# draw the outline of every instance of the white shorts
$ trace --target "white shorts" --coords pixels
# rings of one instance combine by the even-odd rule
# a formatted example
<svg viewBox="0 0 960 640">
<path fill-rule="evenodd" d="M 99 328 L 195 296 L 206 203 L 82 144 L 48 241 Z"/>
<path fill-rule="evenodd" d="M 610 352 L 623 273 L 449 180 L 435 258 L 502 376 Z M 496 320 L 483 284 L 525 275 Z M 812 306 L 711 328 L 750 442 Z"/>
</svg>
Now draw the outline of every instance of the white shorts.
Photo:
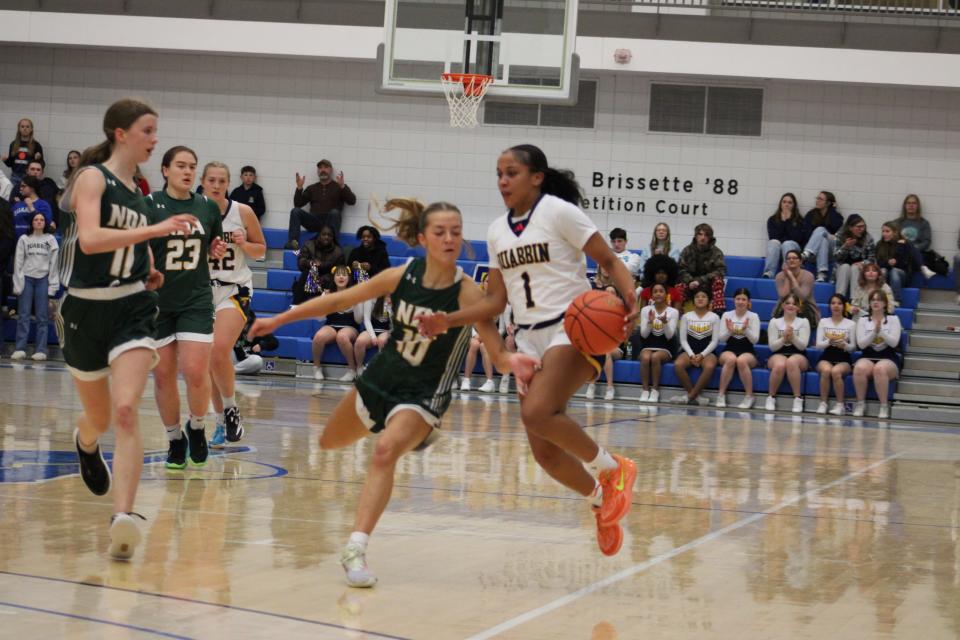
<svg viewBox="0 0 960 640">
<path fill-rule="evenodd" d="M 572 344 L 564 328 L 563 321 L 538 329 L 517 329 L 515 333 L 516 346 L 519 352 L 537 357 L 542 358 L 548 349 L 557 346 Z"/>
<path fill-rule="evenodd" d="M 235 309 L 245 314 L 239 302 L 233 297 L 239 294 L 239 285 L 234 284 L 232 285 L 212 285 L 214 312 L 215 314 L 224 309 Z M 252 296 L 252 282 L 241 286 L 246 286 Z"/>
</svg>

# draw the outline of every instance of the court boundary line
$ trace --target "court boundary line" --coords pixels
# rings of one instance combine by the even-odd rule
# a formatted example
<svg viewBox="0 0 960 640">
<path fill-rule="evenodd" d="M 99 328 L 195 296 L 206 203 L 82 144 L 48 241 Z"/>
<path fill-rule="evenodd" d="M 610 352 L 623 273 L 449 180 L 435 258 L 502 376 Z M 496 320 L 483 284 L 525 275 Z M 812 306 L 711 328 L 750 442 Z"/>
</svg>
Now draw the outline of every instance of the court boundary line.
<svg viewBox="0 0 960 640">
<path fill-rule="evenodd" d="M 468 637 L 467 640 L 486 640 L 533 620 L 613 584 L 640 573 L 693 549 L 709 543 L 729 533 L 750 525 L 821 492 L 842 484 L 904 455 L 905 451 L 887 457 L 857 471 L 853 472 L 824 485 L 811 489 L 804 493 L 728 525 L 638 564 L 629 567 L 568 594 Z"/>
<path fill-rule="evenodd" d="M 177 640 L 192 640 L 192 636 L 185 636 L 172 633 L 129 624 L 72 613 L 18 604 L 5 601 L 0 601 L 0 607 L 8 607 L 69 618 L 78 620 L 128 629 Z"/>
</svg>

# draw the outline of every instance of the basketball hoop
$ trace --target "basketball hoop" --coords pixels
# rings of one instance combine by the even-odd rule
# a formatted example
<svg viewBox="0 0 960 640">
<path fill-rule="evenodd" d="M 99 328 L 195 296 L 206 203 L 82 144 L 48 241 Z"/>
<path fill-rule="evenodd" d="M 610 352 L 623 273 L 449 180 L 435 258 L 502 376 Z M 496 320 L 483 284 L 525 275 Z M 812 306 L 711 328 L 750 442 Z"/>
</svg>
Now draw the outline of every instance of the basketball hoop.
<svg viewBox="0 0 960 640">
<path fill-rule="evenodd" d="M 488 75 L 477 74 L 443 73 L 441 77 L 441 82 L 450 110 L 450 126 L 454 128 L 472 128 L 478 126 L 477 113 L 480 104 L 494 78 Z"/>
</svg>

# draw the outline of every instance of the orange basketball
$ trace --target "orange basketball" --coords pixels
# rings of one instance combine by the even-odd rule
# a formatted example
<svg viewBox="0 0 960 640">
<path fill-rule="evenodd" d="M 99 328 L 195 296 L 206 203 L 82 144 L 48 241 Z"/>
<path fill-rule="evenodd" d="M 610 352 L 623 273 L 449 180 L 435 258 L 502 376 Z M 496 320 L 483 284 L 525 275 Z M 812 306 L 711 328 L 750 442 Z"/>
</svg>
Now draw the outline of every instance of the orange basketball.
<svg viewBox="0 0 960 640">
<path fill-rule="evenodd" d="M 564 328 L 573 345 L 582 352 L 593 355 L 607 354 L 617 348 L 626 338 L 625 321 L 626 309 L 624 303 L 613 294 L 598 290 L 591 290 L 580 295 L 569 306 L 564 317 Z"/>
</svg>

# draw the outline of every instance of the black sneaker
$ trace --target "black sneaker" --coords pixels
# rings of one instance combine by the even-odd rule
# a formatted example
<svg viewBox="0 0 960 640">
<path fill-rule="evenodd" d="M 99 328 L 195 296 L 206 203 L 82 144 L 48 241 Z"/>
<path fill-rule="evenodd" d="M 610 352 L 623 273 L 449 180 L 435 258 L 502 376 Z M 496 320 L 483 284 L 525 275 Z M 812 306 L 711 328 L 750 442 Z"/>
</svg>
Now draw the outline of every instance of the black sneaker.
<svg viewBox="0 0 960 640">
<path fill-rule="evenodd" d="M 189 455 L 191 463 L 196 466 L 204 466 L 208 457 L 208 447 L 205 435 L 205 429 L 192 429 L 189 419 L 185 430 L 189 444 Z"/>
<path fill-rule="evenodd" d="M 182 430 L 179 438 L 169 441 L 168 453 L 165 465 L 166 469 L 183 470 L 186 466 L 186 461 L 188 446 L 187 440 Z"/>
<path fill-rule="evenodd" d="M 229 407 L 224 410 L 224 420 L 226 431 L 226 439 L 230 442 L 237 442 L 241 440 L 244 434 L 243 421 L 238 407 Z"/>
<path fill-rule="evenodd" d="M 77 451 L 81 476 L 84 482 L 93 494 L 101 496 L 109 492 L 111 485 L 111 472 L 102 455 L 99 445 L 94 453 L 87 453 L 80 448 L 79 441 L 79 430 L 75 429 L 74 434 L 75 446 Z"/>
</svg>

